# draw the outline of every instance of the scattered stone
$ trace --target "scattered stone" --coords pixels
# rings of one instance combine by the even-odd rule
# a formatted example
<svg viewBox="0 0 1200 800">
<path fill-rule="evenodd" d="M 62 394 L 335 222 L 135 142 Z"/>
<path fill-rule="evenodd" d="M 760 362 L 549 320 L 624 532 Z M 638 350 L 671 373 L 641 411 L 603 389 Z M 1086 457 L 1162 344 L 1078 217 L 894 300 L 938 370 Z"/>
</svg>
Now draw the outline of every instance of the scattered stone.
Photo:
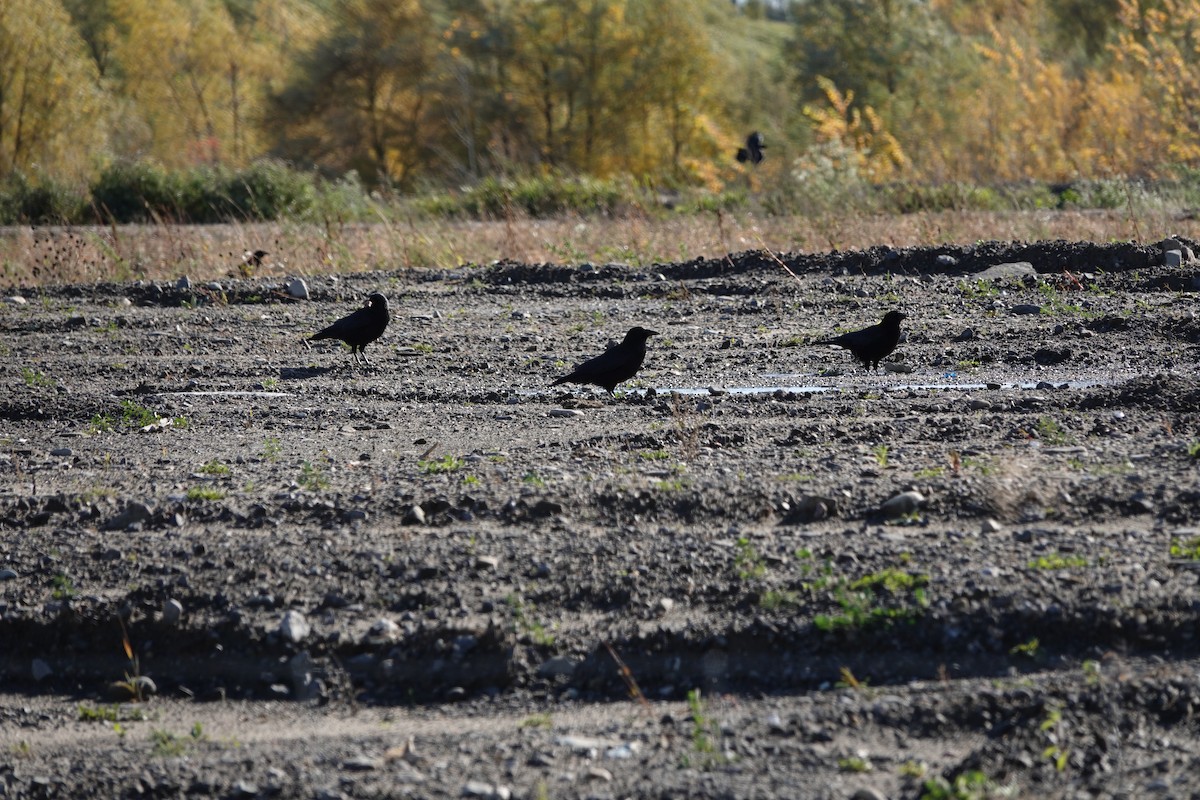
<svg viewBox="0 0 1200 800">
<path fill-rule="evenodd" d="M 144 523 L 152 517 L 152 508 L 146 504 L 138 501 L 128 502 L 122 512 L 112 519 L 104 526 L 105 530 L 124 530 L 133 525 Z"/>
<path fill-rule="evenodd" d="M 469 797 L 484 798 L 484 800 L 510 800 L 512 795 L 511 790 L 507 787 L 499 785 L 495 785 L 480 781 L 468 781 L 463 788 L 461 793 L 463 797 Z"/>
<path fill-rule="evenodd" d="M 298 644 L 308 637 L 311 631 L 311 627 L 304 615 L 300 612 L 293 609 L 285 612 L 279 627 L 279 633 L 286 640 Z"/>
<path fill-rule="evenodd" d="M 309 300 L 310 296 L 309 289 L 306 283 L 302 278 L 297 277 L 293 277 L 288 279 L 285 285 L 285 290 L 289 296 L 303 300 Z"/>
<path fill-rule="evenodd" d="M 914 367 L 906 362 L 896 361 L 881 362 L 880 366 L 887 372 L 899 374 L 908 374 L 914 371 Z"/>
<path fill-rule="evenodd" d="M 611 782 L 613 779 L 613 774 L 608 770 L 601 767 L 594 766 L 590 766 L 587 771 L 587 778 L 590 780 L 596 780 L 604 782 Z"/>
<path fill-rule="evenodd" d="M 391 619 L 381 618 L 373 624 L 366 634 L 365 639 L 368 644 L 379 645 L 394 643 L 401 638 L 402 631 L 399 625 Z"/>
<path fill-rule="evenodd" d="M 426 516 L 424 511 L 420 505 L 414 505 L 406 511 L 402 519 L 402 525 L 412 525 L 425 524 L 426 520 Z"/>
<path fill-rule="evenodd" d="M 988 518 L 981 523 L 981 533 L 992 533 L 999 532 L 1002 528 L 1001 524 L 994 519 Z"/>
<path fill-rule="evenodd" d="M 5 297 L 5 303 L 12 305 L 27 305 L 27 300 L 23 296 L 13 296 Z"/>
<path fill-rule="evenodd" d="M 951 255 L 947 254 L 939 254 L 935 260 L 938 265 L 942 267 L 952 267 L 958 264 L 958 259 Z"/>
<path fill-rule="evenodd" d="M 175 288 L 181 291 L 187 291 L 192 289 L 192 282 L 188 276 L 185 275 L 178 279 L 175 285 Z"/>
<path fill-rule="evenodd" d="M 476 571 L 497 571 L 500 560 L 498 557 L 489 555 L 481 555 L 476 557 L 475 566 Z"/>
<path fill-rule="evenodd" d="M 349 771 L 362 772 L 375 770 L 380 768 L 382 762 L 376 759 L 365 756 L 356 756 L 342 761 L 342 767 Z"/>
<path fill-rule="evenodd" d="M 973 328 L 967 327 L 955 337 L 955 341 L 970 341 L 976 338 L 976 333 Z"/>
<path fill-rule="evenodd" d="M 40 658 L 36 658 L 32 660 L 31 669 L 31 674 L 35 681 L 40 682 L 54 673 L 48 662 Z"/>
<path fill-rule="evenodd" d="M 880 514 L 886 518 L 893 519 L 909 515 L 919 510 L 925 499 L 921 493 L 911 489 L 889 499 L 880 506 Z"/>
<path fill-rule="evenodd" d="M 1012 314 L 1017 315 L 1039 315 L 1042 313 L 1042 309 L 1039 305 L 1033 304 L 1018 304 L 1013 306 L 1009 309 Z"/>
<path fill-rule="evenodd" d="M 579 662 L 567 656 L 557 656 L 542 663 L 538 668 L 538 675 L 547 678 L 552 678 L 561 677 L 570 678 L 574 673 L 578 666 Z"/>
<path fill-rule="evenodd" d="M 172 598 L 164 601 L 161 612 L 161 618 L 163 622 L 170 625 L 174 625 L 178 624 L 182 617 L 183 611 L 183 607 L 180 601 Z"/>
<path fill-rule="evenodd" d="M 215 281 L 211 281 L 206 284 L 206 288 L 207 290 L 219 293 L 224 291 L 223 285 L 219 282 Z"/>
<path fill-rule="evenodd" d="M 989 409 L 993 406 L 989 401 L 979 398 L 970 398 L 967 402 L 968 408 L 972 410 L 980 410 Z"/>
<path fill-rule="evenodd" d="M 247 780 L 239 780 L 231 789 L 230 795 L 235 798 L 253 798 L 258 796 L 259 792 L 257 784 Z"/>
<path fill-rule="evenodd" d="M 1052 348 L 1044 347 L 1034 351 L 1033 358 L 1036 363 L 1046 366 L 1055 365 L 1065 362 L 1071 359 L 1073 354 L 1070 348 Z"/>
<path fill-rule="evenodd" d="M 781 508 L 783 515 L 782 524 L 806 524 L 822 520 L 837 515 L 837 501 L 831 498 L 810 495 L 791 502 L 785 502 Z"/>
<path fill-rule="evenodd" d="M 19 574 L 15 571 L 9 568 L 0 569 L 0 581 L 14 580 L 19 577 Z"/>
<path fill-rule="evenodd" d="M 659 614 L 667 614 L 672 610 L 675 604 L 674 600 L 668 597 L 663 597 L 658 600 L 656 606 Z"/>
<path fill-rule="evenodd" d="M 851 800 L 888 800 L 887 795 L 873 788 L 860 788 L 851 796 Z"/>
<path fill-rule="evenodd" d="M 54 457 L 71 457 L 75 454 L 72 449 L 68 447 L 62 447 L 50 451 L 50 455 Z"/>
<path fill-rule="evenodd" d="M 568 418 L 583 417 L 584 415 L 582 411 L 576 409 L 556 408 L 551 410 L 547 413 L 550 417 L 561 418 Z"/>
<path fill-rule="evenodd" d="M 1037 273 L 1031 262 L 1021 261 L 1017 262 L 1010 262 L 994 265 L 976 274 L 976 278 L 986 280 L 1003 279 L 1036 275 Z"/>
<path fill-rule="evenodd" d="M 1179 250 L 1170 250 L 1163 253 L 1163 266 L 1170 268 L 1177 268 L 1182 266 L 1183 262 L 1183 253 Z"/>
<path fill-rule="evenodd" d="M 292 657 L 288 662 L 288 669 L 290 674 L 293 696 L 296 700 L 305 701 L 315 699 L 321 692 L 320 684 L 314 677 L 316 665 L 308 652 L 301 652 Z"/>
</svg>

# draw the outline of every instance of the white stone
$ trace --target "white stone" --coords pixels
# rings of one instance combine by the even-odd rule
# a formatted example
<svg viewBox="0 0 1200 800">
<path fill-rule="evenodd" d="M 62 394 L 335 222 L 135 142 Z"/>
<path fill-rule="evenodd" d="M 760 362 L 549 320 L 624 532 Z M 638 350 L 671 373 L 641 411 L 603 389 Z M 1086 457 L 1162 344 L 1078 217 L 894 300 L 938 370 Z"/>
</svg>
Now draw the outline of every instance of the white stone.
<svg viewBox="0 0 1200 800">
<path fill-rule="evenodd" d="M 280 624 L 279 631 L 284 638 L 294 643 L 298 643 L 306 639 L 311 631 L 311 627 L 303 614 L 295 610 L 289 610 L 284 616 Z"/>
<path fill-rule="evenodd" d="M 310 298 L 309 290 L 307 284 L 302 278 L 296 277 L 291 277 L 284 286 L 289 296 L 300 299 L 307 300 Z"/>
</svg>

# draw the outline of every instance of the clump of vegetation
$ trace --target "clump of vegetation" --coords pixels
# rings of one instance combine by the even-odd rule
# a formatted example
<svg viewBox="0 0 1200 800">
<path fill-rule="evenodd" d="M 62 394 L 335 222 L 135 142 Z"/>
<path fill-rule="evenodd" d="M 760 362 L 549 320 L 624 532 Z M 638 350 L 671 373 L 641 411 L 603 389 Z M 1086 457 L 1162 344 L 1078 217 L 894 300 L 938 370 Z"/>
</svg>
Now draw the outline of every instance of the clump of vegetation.
<svg viewBox="0 0 1200 800">
<path fill-rule="evenodd" d="M 434 460 L 424 460 L 418 461 L 418 466 L 423 474 L 442 474 L 455 472 L 462 468 L 464 463 L 462 459 L 452 455 L 447 454 L 440 459 Z"/>
<path fill-rule="evenodd" d="M 306 460 L 302 465 L 301 472 L 297 480 L 300 487 L 306 490 L 315 492 L 329 488 L 330 482 L 328 475 L 318 466 Z"/>
<path fill-rule="evenodd" d="M 839 611 L 834 614 L 821 614 L 814 617 L 813 623 L 819 630 L 828 631 L 851 628 L 858 629 L 915 620 L 929 605 L 926 589 L 929 583 L 928 575 L 910 573 L 896 568 L 889 568 L 854 579 L 836 575 L 830 562 L 826 562 L 818 577 L 803 584 L 807 591 L 831 591 Z M 812 558 L 806 551 L 797 554 L 802 558 Z"/>
<path fill-rule="evenodd" d="M 214 487 L 198 487 L 189 487 L 186 493 L 186 498 L 191 501 L 214 501 L 223 499 L 226 495 L 223 491 Z"/>
</svg>

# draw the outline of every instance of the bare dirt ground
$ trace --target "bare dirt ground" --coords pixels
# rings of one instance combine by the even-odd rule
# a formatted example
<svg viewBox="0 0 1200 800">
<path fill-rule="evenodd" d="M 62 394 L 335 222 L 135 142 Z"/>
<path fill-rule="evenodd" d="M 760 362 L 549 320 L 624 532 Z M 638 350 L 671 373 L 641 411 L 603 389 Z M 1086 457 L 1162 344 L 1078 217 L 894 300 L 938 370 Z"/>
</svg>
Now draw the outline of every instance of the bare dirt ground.
<svg viewBox="0 0 1200 800">
<path fill-rule="evenodd" d="M 312 300 L 290 301 L 276 277 L 177 287 L 172 281 L 9 289 L 0 313 L 0 679 L 0 796 L 279 797 L 1194 797 L 1200 789 L 1198 646 L 1200 531 L 1199 268 L 1163 266 L 1159 247 L 1054 242 L 771 256 L 762 252 L 651 267 L 496 264 L 486 267 L 308 278 Z M 636 323 L 657 329 L 643 372 L 617 395 L 545 387 Z M 304 348 L 301 338 L 355 307 L 374 289 L 390 296 L 394 322 L 360 368 L 335 346 Z M 907 312 L 906 335 L 884 372 L 869 374 L 837 348 L 807 346 L 814 337 L 875 322 L 890 307 Z"/>
</svg>

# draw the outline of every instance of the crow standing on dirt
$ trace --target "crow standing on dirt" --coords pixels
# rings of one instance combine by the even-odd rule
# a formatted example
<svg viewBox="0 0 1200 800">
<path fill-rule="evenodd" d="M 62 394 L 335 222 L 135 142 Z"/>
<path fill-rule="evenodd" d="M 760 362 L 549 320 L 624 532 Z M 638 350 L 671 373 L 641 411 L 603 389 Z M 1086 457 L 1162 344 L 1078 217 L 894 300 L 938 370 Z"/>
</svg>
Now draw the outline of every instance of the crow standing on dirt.
<svg viewBox="0 0 1200 800">
<path fill-rule="evenodd" d="M 633 377 L 642 365 L 646 354 L 646 345 L 648 337 L 659 334 L 655 331 L 635 326 L 628 331 L 622 342 L 609 348 L 602 354 L 582 363 L 571 373 L 554 381 L 551 386 L 567 383 L 591 384 L 603 387 L 612 396 L 617 385 Z"/>
<path fill-rule="evenodd" d="M 747 138 L 745 147 L 738 149 L 736 156 L 737 161 L 741 163 L 749 162 L 756 165 L 762 162 L 765 158 L 763 151 L 766 147 L 764 138 L 760 132 L 754 131 Z"/>
<path fill-rule="evenodd" d="M 390 320 L 389 308 L 387 299 L 383 294 L 376 292 L 369 295 L 365 306 L 342 318 L 305 340 L 306 342 L 328 339 L 338 339 L 349 345 L 357 363 L 361 352 L 363 362 L 368 363 L 364 350 L 365 346 L 379 338 L 383 333 Z"/>
<path fill-rule="evenodd" d="M 900 336 L 900 324 L 907 316 L 895 309 L 887 313 L 881 322 L 861 330 L 846 333 L 836 337 L 813 342 L 812 345 L 835 345 L 849 350 L 870 369 L 876 369 L 880 361 L 892 352 L 897 346 Z"/>
</svg>

